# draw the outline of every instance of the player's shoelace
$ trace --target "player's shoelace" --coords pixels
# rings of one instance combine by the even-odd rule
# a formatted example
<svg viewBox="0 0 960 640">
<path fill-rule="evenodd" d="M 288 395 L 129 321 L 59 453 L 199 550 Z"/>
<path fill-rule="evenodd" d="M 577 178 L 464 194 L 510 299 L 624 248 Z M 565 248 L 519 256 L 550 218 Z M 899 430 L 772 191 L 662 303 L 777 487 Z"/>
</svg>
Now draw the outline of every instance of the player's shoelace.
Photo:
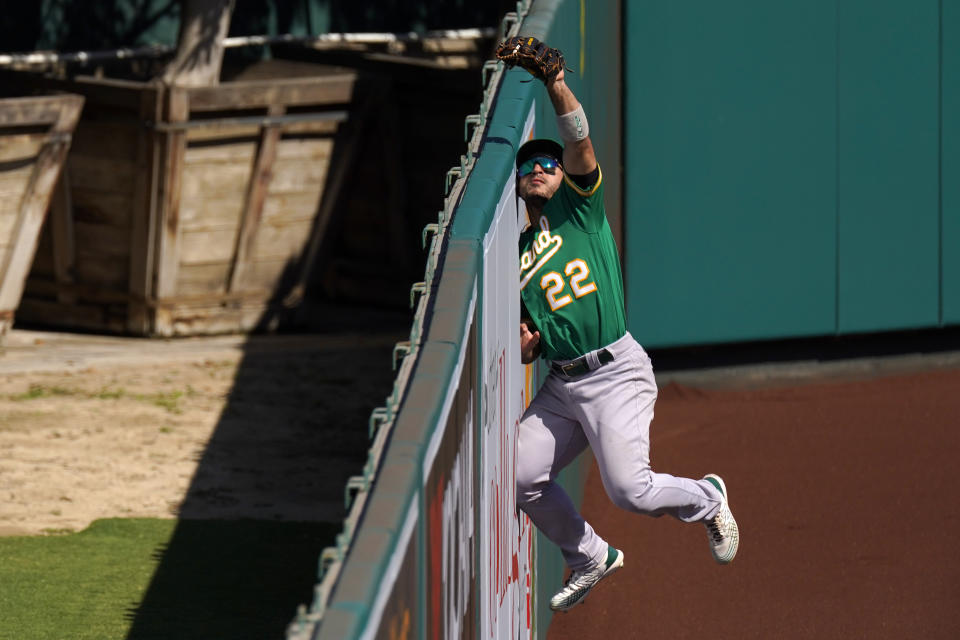
<svg viewBox="0 0 960 640">
<path fill-rule="evenodd" d="M 623 566 L 623 553 L 609 546 L 608 551 L 608 558 L 606 562 L 592 569 L 580 571 L 573 571 L 561 590 L 551 598 L 550 603 L 552 609 L 566 611 L 582 601 L 586 596 L 603 578 Z"/>
<path fill-rule="evenodd" d="M 714 517 L 703 521 L 706 528 L 711 550 L 715 560 L 722 564 L 727 564 L 732 561 L 737 552 L 739 544 L 739 529 L 727 502 L 727 493 L 726 488 L 721 478 L 714 474 L 709 474 L 703 478 L 712 484 L 721 494 L 721 505 Z"/>
<path fill-rule="evenodd" d="M 739 543 L 739 531 L 731 512 L 725 503 L 713 519 L 705 521 L 706 527 L 716 561 L 726 564 L 731 561 L 736 554 Z"/>
<path fill-rule="evenodd" d="M 563 588 L 554 598 L 557 604 L 568 604 L 577 600 L 594 586 L 603 576 L 606 569 L 603 565 L 592 570 L 582 572 L 578 571 L 574 571 L 570 576 Z"/>
<path fill-rule="evenodd" d="M 729 526 L 725 517 L 724 509 L 722 509 L 714 518 L 707 521 L 706 525 L 711 537 L 715 544 L 721 544 L 724 540 L 729 531 Z"/>
</svg>

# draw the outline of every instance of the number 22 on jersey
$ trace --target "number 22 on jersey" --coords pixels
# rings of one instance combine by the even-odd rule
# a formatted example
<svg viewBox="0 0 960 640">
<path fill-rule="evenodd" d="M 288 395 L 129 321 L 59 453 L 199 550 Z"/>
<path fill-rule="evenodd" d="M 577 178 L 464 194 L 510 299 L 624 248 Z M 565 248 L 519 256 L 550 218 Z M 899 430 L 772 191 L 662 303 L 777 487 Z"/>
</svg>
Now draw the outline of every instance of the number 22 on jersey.
<svg viewBox="0 0 960 640">
<path fill-rule="evenodd" d="M 596 285 L 593 281 L 584 282 L 589 277 L 590 271 L 585 261 L 581 259 L 575 259 L 565 264 L 564 273 L 569 279 L 570 288 L 575 298 L 579 298 L 597 290 Z M 540 282 L 541 289 L 546 290 L 546 297 L 553 312 L 571 303 L 573 299 L 570 294 L 564 294 L 566 282 L 562 276 L 555 270 L 542 275 Z"/>
</svg>

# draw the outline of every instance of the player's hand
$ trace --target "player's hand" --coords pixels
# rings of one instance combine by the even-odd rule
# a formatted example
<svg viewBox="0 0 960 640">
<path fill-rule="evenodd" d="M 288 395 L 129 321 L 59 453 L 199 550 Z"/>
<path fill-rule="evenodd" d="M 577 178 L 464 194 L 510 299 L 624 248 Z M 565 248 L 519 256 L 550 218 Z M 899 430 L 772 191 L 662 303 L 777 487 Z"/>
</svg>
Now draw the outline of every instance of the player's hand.
<svg viewBox="0 0 960 640">
<path fill-rule="evenodd" d="M 545 85 L 548 89 L 553 85 L 559 83 L 563 83 L 564 79 L 564 69 L 562 66 L 557 73 L 551 78 L 544 80 Z"/>
<path fill-rule="evenodd" d="M 540 354 L 540 333 L 538 329 L 531 332 L 530 327 L 533 327 L 533 323 L 528 321 L 522 321 L 520 325 L 521 343 L 521 362 L 524 364 L 529 364 L 538 358 Z"/>
</svg>

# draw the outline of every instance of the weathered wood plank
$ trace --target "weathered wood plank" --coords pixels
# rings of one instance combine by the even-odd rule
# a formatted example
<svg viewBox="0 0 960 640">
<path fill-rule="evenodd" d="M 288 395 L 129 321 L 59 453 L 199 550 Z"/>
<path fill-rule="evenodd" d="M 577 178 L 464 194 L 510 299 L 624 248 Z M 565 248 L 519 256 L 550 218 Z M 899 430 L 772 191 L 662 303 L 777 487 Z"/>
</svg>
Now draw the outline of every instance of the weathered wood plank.
<svg viewBox="0 0 960 640">
<path fill-rule="evenodd" d="M 57 122 L 61 116 L 63 107 L 62 98 L 58 96 L 45 96 L 41 97 L 27 97 L 7 98 L 3 100 L 3 107 L 0 111 L 0 127 L 21 127 L 43 125 L 49 126 Z"/>
<path fill-rule="evenodd" d="M 50 130 L 50 140 L 39 153 L 19 210 L 19 217 L 11 236 L 13 240 L 11 248 L 0 268 L 0 310 L 14 310 L 21 300 L 24 283 L 34 255 L 40 230 L 51 198 L 53 188 L 61 171 L 69 146 L 70 134 L 75 128 L 83 103 L 82 96 L 58 96 L 60 110 Z"/>
<path fill-rule="evenodd" d="M 165 135 L 162 181 L 159 216 L 158 247 L 156 259 L 156 298 L 161 300 L 176 294 L 177 271 L 180 263 L 180 218 L 179 213 L 186 146 L 186 135 L 179 131 L 167 131 Z M 185 90 L 178 88 L 171 88 L 167 95 L 167 121 L 178 122 L 186 121 L 189 116 L 188 96 Z M 163 332 L 162 327 L 154 327 L 158 331 Z"/>
<path fill-rule="evenodd" d="M 24 186 L 32 172 L 36 157 L 34 156 L 29 158 L 12 162 L 5 165 L 0 172 L 0 189 L 8 192 L 23 193 L 25 188 Z"/>
<path fill-rule="evenodd" d="M 186 336 L 202 334 L 212 335 L 216 334 L 248 332 L 259 326 L 266 309 L 265 305 L 259 304 L 255 306 L 245 306 L 237 308 L 227 308 L 212 305 L 200 308 L 193 308 L 189 309 L 177 308 L 170 313 L 169 323 L 171 336 Z"/>
<path fill-rule="evenodd" d="M 157 327 L 163 329 L 157 334 L 167 336 L 247 332 L 258 326 L 262 316 L 269 308 L 265 302 L 270 296 L 270 290 L 256 290 L 237 294 L 182 296 L 170 300 L 158 302 L 156 310 L 157 318 Z"/>
<path fill-rule="evenodd" d="M 231 139 L 231 141 L 204 147 L 190 146 L 187 151 L 185 163 L 191 170 L 216 172 L 221 170 L 225 167 L 229 167 L 246 163 L 252 164 L 254 160 L 257 146 L 257 140 L 245 140 Z"/>
<path fill-rule="evenodd" d="M 95 106 L 108 106 L 136 110 L 139 106 L 141 94 L 145 91 L 155 90 L 154 86 L 148 83 L 90 76 L 78 76 L 70 80 L 47 77 L 38 77 L 36 73 L 13 73 L 3 75 L 2 80 L 10 85 L 18 85 L 25 91 L 38 88 L 76 93 L 84 96 L 89 104 Z"/>
<path fill-rule="evenodd" d="M 312 161 L 328 161 L 333 151 L 333 137 L 311 138 L 284 137 L 279 146 L 277 155 L 278 160 L 289 161 L 301 161 L 305 160 Z M 288 135 L 287 129 L 283 135 Z"/>
<path fill-rule="evenodd" d="M 228 227 L 234 229 L 238 227 L 244 201 L 244 191 L 235 191 L 231 193 L 219 193 L 215 196 L 202 198 L 198 197 L 190 198 L 185 198 L 181 205 L 181 220 L 185 231 L 198 231 Z"/>
<path fill-rule="evenodd" d="M 16 167 L 19 162 L 32 162 L 48 138 L 47 133 L 37 133 L 25 134 L 3 135 L 0 147 L 0 172 L 6 171 L 8 166 L 12 169 Z"/>
<path fill-rule="evenodd" d="M 0 246 L 7 246 L 10 242 L 10 238 L 17 221 L 16 209 L 15 206 L 19 203 L 19 198 L 15 200 L 11 198 L 7 201 L 0 197 Z"/>
<path fill-rule="evenodd" d="M 260 127 L 255 125 L 244 125 L 240 126 L 206 127 L 192 128 L 187 130 L 188 139 L 191 149 L 198 148 L 204 143 L 218 143 L 211 148 L 215 151 L 225 147 L 232 142 L 239 144 L 249 144 L 251 158 L 260 134 Z"/>
<path fill-rule="evenodd" d="M 190 232 L 183 230 L 180 241 L 180 262 L 184 265 L 196 264 L 225 263 L 232 261 L 235 239 L 237 234 L 236 229 L 223 229 L 198 232 Z"/>
<path fill-rule="evenodd" d="M 181 295 L 204 294 L 220 294 L 226 292 L 226 284 L 229 277 L 230 265 L 227 261 L 216 264 L 181 265 L 178 275 L 178 291 Z"/>
<path fill-rule="evenodd" d="M 211 87 L 190 88 L 190 106 L 192 111 L 208 111 L 250 108 L 275 104 L 282 104 L 288 107 L 311 104 L 321 105 L 346 103 L 351 100 L 356 79 L 354 72 L 313 78 L 299 78 L 277 79 L 266 81 L 227 83 Z"/>
<path fill-rule="evenodd" d="M 253 256 L 255 260 L 290 258 L 299 257 L 306 247 L 312 226 L 312 221 L 304 221 L 299 223 L 293 223 L 281 226 L 275 225 L 262 225 L 255 246 Z"/>
<path fill-rule="evenodd" d="M 126 321 L 126 329 L 135 334 L 145 334 L 150 332 L 153 319 L 151 308 L 146 304 L 153 296 L 153 277 L 156 258 L 156 222 L 158 214 L 162 149 L 163 145 L 160 134 L 154 129 L 143 129 L 136 138 L 135 158 L 138 169 L 133 189 L 130 228 L 130 246 L 128 290 L 131 298 Z M 163 111 L 163 88 L 160 84 L 156 90 L 141 92 L 137 113 L 140 120 L 145 123 L 159 121 Z"/>
<path fill-rule="evenodd" d="M 252 288 L 257 288 L 266 290 L 275 291 L 285 276 L 289 278 L 290 274 L 286 272 L 290 264 L 289 258 L 284 258 L 280 259 L 259 259 L 251 262 L 249 268 L 246 278 L 247 285 Z"/>
<path fill-rule="evenodd" d="M 25 146 L 16 149 L 10 158 L 0 162 L 0 181 L 12 181 L 16 182 L 21 180 L 24 173 L 28 175 L 43 145 L 39 144 L 33 149 L 29 149 Z M 3 140 L 2 134 L 0 140 Z"/>
<path fill-rule="evenodd" d="M 268 126 L 263 128 L 256 158 L 247 188 L 245 202 L 233 257 L 227 291 L 236 291 L 242 289 L 244 273 L 260 228 L 265 199 L 274 176 L 273 171 L 281 130 L 279 126 Z M 286 110 L 283 104 L 273 104 L 268 107 L 268 116 L 282 116 Z"/>
<path fill-rule="evenodd" d="M 198 122 L 198 118 L 282 114 L 294 106 L 327 105 L 336 111 L 352 100 L 355 73 L 335 77 L 274 79 L 257 82 L 226 83 L 215 87 L 181 90 L 88 78 L 59 85 L 80 84 L 91 93 L 87 105 L 95 108 L 74 138 L 70 169 L 75 250 L 74 282 L 54 283 L 53 272 L 63 279 L 68 252 L 53 250 L 48 284 L 76 295 L 94 293 L 103 307 L 101 322 L 139 334 L 166 335 L 248 330 L 255 326 L 284 274 L 299 268 L 325 189 L 338 181 L 330 175 L 333 138 L 343 125 L 333 121 L 275 122 L 262 134 L 257 126 L 163 128 L 163 123 Z M 110 166 L 109 159 L 124 161 L 128 173 Z M 229 248 L 223 256 L 217 246 Z M 90 242 L 89 252 L 80 248 Z"/>
<path fill-rule="evenodd" d="M 181 197 L 183 201 L 194 201 L 208 197 L 222 197 L 237 193 L 244 193 L 251 174 L 251 165 L 247 163 L 240 164 L 201 165 L 202 169 L 194 166 L 183 172 Z"/>
<path fill-rule="evenodd" d="M 324 191 L 321 203 L 311 230 L 311 235 L 300 263 L 300 271 L 296 283 L 287 296 L 287 300 L 292 304 L 299 302 L 304 296 L 307 284 L 333 214 L 333 210 L 349 170 L 353 168 L 358 147 L 357 139 L 365 122 L 372 117 L 382 97 L 375 92 L 365 97 L 350 119 L 338 128 L 334 149 L 341 151 L 330 163 L 330 175 L 324 182 Z"/>
<path fill-rule="evenodd" d="M 321 185 L 317 185 L 314 190 L 295 193 L 275 193 L 269 194 L 265 202 L 264 211 L 264 221 L 273 224 L 285 224 L 313 219 L 318 209 L 323 191 Z"/>
<path fill-rule="evenodd" d="M 15 170 L 0 173 L 0 211 L 11 217 L 15 220 L 19 214 L 19 209 L 33 171 L 33 166 L 31 164 Z"/>
<path fill-rule="evenodd" d="M 299 193 L 310 189 L 312 185 L 324 185 L 327 178 L 327 173 L 329 166 L 329 162 L 298 162 L 286 160 L 277 164 L 274 179 L 271 181 L 269 191 L 271 195 L 283 193 Z"/>
<path fill-rule="evenodd" d="M 102 77 L 84 76 L 78 76 L 71 82 L 66 80 L 64 88 L 81 93 L 86 97 L 88 102 L 98 105 L 118 107 L 136 112 L 139 108 L 144 93 L 158 90 L 155 84 Z"/>
<path fill-rule="evenodd" d="M 328 121 L 318 120 L 316 121 L 292 122 L 284 125 L 284 135 L 293 137 L 306 135 L 315 136 L 326 136 L 332 138 L 335 134 L 341 123 L 334 121 Z"/>
</svg>

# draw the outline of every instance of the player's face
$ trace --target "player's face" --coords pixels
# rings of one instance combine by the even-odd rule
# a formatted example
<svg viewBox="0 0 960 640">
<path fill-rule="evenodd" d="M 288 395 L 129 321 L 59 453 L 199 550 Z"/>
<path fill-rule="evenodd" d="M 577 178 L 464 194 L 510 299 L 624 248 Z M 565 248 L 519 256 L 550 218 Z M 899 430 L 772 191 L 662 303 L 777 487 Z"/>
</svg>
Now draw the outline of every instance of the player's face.
<svg viewBox="0 0 960 640">
<path fill-rule="evenodd" d="M 546 156 L 537 156 L 528 160 L 520 166 L 517 172 L 518 176 L 518 193 L 523 200 L 527 201 L 531 198 L 549 200 L 559 187 L 563 176 L 562 169 L 556 159 Z"/>
</svg>

